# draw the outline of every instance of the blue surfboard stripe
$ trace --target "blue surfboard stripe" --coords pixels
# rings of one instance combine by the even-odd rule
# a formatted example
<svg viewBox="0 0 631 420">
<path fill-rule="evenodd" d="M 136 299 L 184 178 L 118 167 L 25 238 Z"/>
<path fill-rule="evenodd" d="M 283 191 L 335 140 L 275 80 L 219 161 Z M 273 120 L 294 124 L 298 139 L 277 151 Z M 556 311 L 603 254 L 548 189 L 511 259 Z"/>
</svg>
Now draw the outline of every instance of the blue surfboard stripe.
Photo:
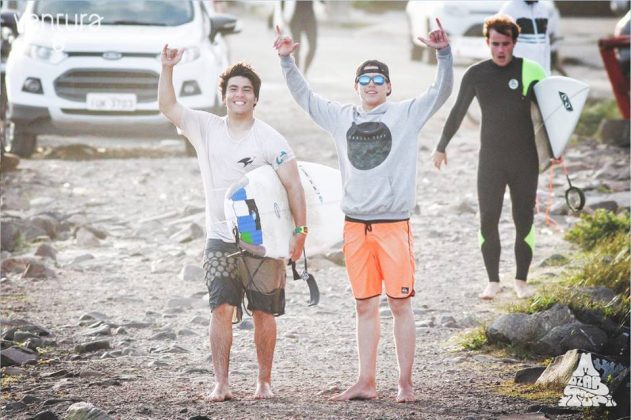
<svg viewBox="0 0 631 420">
<path fill-rule="evenodd" d="M 246 189 L 242 188 L 238 190 L 231 196 L 231 200 L 236 201 L 243 201 L 247 199 L 247 195 L 245 190 Z"/>
</svg>

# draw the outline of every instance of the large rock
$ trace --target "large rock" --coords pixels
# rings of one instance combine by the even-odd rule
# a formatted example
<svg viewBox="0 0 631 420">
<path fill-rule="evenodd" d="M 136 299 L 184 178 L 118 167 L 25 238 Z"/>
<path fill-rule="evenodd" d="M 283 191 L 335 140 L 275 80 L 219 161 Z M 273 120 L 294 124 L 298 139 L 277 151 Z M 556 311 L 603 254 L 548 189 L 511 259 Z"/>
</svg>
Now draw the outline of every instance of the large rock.
<svg viewBox="0 0 631 420">
<path fill-rule="evenodd" d="M 111 344 L 109 340 L 100 340 L 98 341 L 94 341 L 90 342 L 82 343 L 78 345 L 74 349 L 76 353 L 81 354 L 102 350 L 107 350 L 111 348 Z"/>
<path fill-rule="evenodd" d="M 49 244 L 45 243 L 41 244 L 40 244 L 34 254 L 36 256 L 47 258 L 49 258 L 55 261 L 56 261 L 57 251 L 56 249 Z"/>
<path fill-rule="evenodd" d="M 15 333 L 19 331 L 24 332 L 30 333 L 36 336 L 40 337 L 44 336 L 49 337 L 53 335 L 52 332 L 45 328 L 32 323 L 30 321 L 23 319 L 2 319 L 1 323 L 3 327 L 8 329 L 3 330 L 2 337 L 3 339 L 12 341 L 15 340 Z"/>
<path fill-rule="evenodd" d="M 576 320 L 575 319 L 568 307 L 557 304 L 545 311 L 531 315 L 520 313 L 516 313 L 506 314 L 499 317 L 487 328 L 487 336 L 491 342 L 502 342 L 530 347 L 540 338 L 556 327 Z"/>
<path fill-rule="evenodd" d="M 17 257 L 15 258 L 8 258 L 2 261 L 1 265 L 0 265 L 2 272 L 9 273 L 20 274 L 26 278 L 56 278 L 55 272 L 47 267 L 43 262 L 43 258 L 33 257 Z"/>
<path fill-rule="evenodd" d="M 1 362 L 1 366 L 6 366 L 21 365 L 29 363 L 33 363 L 38 360 L 38 356 L 37 352 L 29 349 L 18 347 L 10 347 L 10 348 L 2 350 L 0 354 Z"/>
<path fill-rule="evenodd" d="M 593 352 L 600 352 L 604 347 L 608 340 L 607 334 L 596 326 L 585 324 L 578 322 L 568 324 L 559 326 L 552 329 L 548 333 L 531 347 L 539 353 L 550 355 L 559 355 L 573 349 L 581 349 Z"/>
<path fill-rule="evenodd" d="M 621 147 L 629 147 L 630 143 L 630 124 L 629 120 L 619 119 L 603 119 L 596 134 L 596 138 L 604 144 L 609 144 Z"/>
<path fill-rule="evenodd" d="M 558 384 L 565 385 L 569 383 L 573 375 L 576 372 L 583 355 L 588 355 L 594 368 L 600 376 L 601 382 L 606 383 L 609 389 L 610 395 L 614 393 L 619 386 L 623 383 L 626 376 L 629 372 L 629 368 L 623 365 L 598 354 L 589 353 L 576 349 L 567 352 L 561 356 L 557 356 L 536 381 L 537 385 L 554 385 Z"/>
<path fill-rule="evenodd" d="M 46 234 L 49 238 L 54 239 L 57 237 L 58 232 L 60 229 L 60 224 L 58 220 L 51 216 L 46 214 L 42 214 L 30 219 L 30 223 L 46 232 Z"/>
<path fill-rule="evenodd" d="M 494 320 L 492 324 L 487 329 L 486 333 L 490 342 L 501 342 L 514 344 L 523 343 L 529 343 L 537 338 L 536 332 L 533 328 L 530 315 L 521 313 L 509 313 L 501 316 Z"/>
<path fill-rule="evenodd" d="M 19 241 L 21 233 L 20 225 L 14 222 L 10 221 L 1 221 L 0 224 L 0 246 L 1 250 L 14 251 Z"/>
<path fill-rule="evenodd" d="M 111 420 L 113 419 L 102 410 L 89 403 L 85 402 L 79 402 L 73 404 L 66 410 L 66 415 L 63 420 Z"/>
<path fill-rule="evenodd" d="M 75 237 L 77 244 L 82 246 L 89 247 L 100 247 L 100 241 L 98 237 L 91 231 L 83 227 L 79 227 L 75 232 Z"/>
</svg>

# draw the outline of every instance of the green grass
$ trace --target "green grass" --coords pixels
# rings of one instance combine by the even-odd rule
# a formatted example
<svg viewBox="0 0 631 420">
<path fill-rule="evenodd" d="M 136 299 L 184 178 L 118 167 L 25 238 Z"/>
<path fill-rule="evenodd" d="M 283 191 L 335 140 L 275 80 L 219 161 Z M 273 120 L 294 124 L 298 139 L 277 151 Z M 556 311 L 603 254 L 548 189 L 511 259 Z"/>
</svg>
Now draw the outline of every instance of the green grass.
<svg viewBox="0 0 631 420">
<path fill-rule="evenodd" d="M 607 119 L 617 119 L 621 118 L 617 105 L 615 100 L 606 100 L 602 101 L 589 101 L 585 104 L 575 131 L 576 134 L 583 137 L 593 137 L 597 131 L 602 120 Z"/>
<path fill-rule="evenodd" d="M 629 233 L 631 226 L 631 220 L 628 212 L 623 212 L 618 214 L 602 209 L 598 209 L 592 215 L 583 214 L 580 221 L 573 226 L 565 235 L 565 239 L 570 242 L 578 245 L 583 249 L 588 251 L 595 247 L 597 244 L 601 244 L 606 240 L 620 233 Z"/>
<path fill-rule="evenodd" d="M 457 336 L 456 340 L 458 345 L 461 349 L 466 350 L 473 351 L 482 349 L 488 342 L 487 337 L 485 331 L 485 327 L 480 326 L 473 329 L 469 330 L 458 336 Z"/>
</svg>

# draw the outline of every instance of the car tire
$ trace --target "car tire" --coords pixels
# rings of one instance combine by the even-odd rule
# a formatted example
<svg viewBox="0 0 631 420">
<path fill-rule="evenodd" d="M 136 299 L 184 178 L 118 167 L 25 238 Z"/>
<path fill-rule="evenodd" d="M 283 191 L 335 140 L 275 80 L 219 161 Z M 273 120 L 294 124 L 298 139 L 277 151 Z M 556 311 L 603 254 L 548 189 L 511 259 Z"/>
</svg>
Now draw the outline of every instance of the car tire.
<svg viewBox="0 0 631 420">
<path fill-rule="evenodd" d="M 35 134 L 24 132 L 22 128 L 15 126 L 13 132 L 12 138 L 6 139 L 8 144 L 8 151 L 21 157 L 25 158 L 29 158 L 34 153 L 37 142 L 37 138 Z"/>
</svg>

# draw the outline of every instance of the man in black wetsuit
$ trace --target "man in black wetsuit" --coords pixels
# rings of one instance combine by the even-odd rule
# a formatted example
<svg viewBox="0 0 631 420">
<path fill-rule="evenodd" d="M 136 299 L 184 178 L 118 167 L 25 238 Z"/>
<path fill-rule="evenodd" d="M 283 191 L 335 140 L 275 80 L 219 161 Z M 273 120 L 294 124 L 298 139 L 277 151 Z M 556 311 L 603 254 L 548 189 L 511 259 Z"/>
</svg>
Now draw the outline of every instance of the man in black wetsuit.
<svg viewBox="0 0 631 420">
<path fill-rule="evenodd" d="M 458 129 L 472 100 L 476 96 L 482 111 L 481 134 L 477 185 L 481 224 L 480 239 L 482 253 L 489 280 L 488 287 L 478 296 L 483 299 L 493 299 L 499 291 L 499 265 L 501 248 L 498 228 L 506 185 L 510 190 L 513 218 L 516 229 L 515 252 L 517 266 L 514 287 L 519 298 L 529 297 L 534 293 L 526 282 L 534 248 L 533 208 L 535 204 L 538 179 L 538 160 L 530 111 L 531 103 L 534 97 L 532 85 L 546 76 L 543 68 L 533 61 L 513 56 L 513 49 L 520 31 L 519 26 L 507 15 L 496 15 L 485 19 L 484 33 L 493 58 L 471 66 L 464 74 L 457 100 L 448 118 L 440 140 L 432 157 L 434 164 L 439 170 L 443 162 L 447 164 L 446 147 Z"/>
</svg>

